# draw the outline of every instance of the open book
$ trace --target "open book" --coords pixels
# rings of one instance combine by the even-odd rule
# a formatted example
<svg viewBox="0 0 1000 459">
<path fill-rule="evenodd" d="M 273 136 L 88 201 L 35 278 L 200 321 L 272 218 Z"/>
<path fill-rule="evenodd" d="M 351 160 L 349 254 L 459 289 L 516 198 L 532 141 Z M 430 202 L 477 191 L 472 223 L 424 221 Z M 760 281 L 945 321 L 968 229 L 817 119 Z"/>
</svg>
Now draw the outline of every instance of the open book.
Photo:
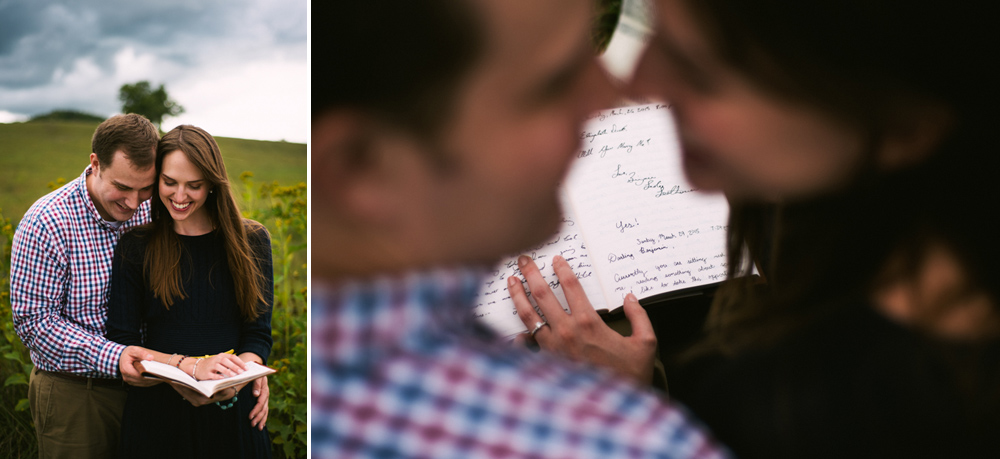
<svg viewBox="0 0 1000 459">
<path fill-rule="evenodd" d="M 221 390 L 241 384 L 276 372 L 276 370 L 258 364 L 254 362 L 246 362 L 246 370 L 238 375 L 216 380 L 196 380 L 188 374 L 176 367 L 155 361 L 135 362 L 135 366 L 146 378 L 162 379 L 177 382 L 197 391 L 210 398 Z"/>
<path fill-rule="evenodd" d="M 614 311 L 622 306 L 625 295 L 631 292 L 641 299 L 667 294 L 679 294 L 723 281 L 728 271 L 725 253 L 729 205 L 723 196 L 698 193 L 686 182 L 670 110 L 666 104 L 649 104 L 601 111 L 589 120 L 581 134 L 582 147 L 562 187 L 563 225 L 559 233 L 539 246 L 525 252 L 533 258 L 556 296 L 566 308 L 566 301 L 551 265 L 552 257 L 560 255 L 568 261 L 596 309 Z M 483 287 L 474 310 L 475 316 L 502 335 L 508 337 L 526 330 L 517 315 L 506 286 L 507 276 L 522 276 L 513 257 L 499 263 Z"/>
</svg>

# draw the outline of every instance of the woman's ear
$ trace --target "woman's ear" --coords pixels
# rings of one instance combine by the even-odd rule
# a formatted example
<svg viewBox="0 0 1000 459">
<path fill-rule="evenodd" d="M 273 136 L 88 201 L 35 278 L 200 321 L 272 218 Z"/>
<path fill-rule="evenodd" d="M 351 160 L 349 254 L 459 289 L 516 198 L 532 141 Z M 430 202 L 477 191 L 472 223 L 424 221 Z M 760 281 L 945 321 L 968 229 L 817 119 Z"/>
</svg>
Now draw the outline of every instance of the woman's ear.
<svg viewBox="0 0 1000 459">
<path fill-rule="evenodd" d="M 895 123 L 887 127 L 885 135 L 878 153 L 878 162 L 884 169 L 894 169 L 919 163 L 925 160 L 943 140 L 953 127 L 954 121 L 954 115 L 949 108 L 938 105 L 925 104 L 909 109 L 907 113 L 900 115 Z"/>
</svg>

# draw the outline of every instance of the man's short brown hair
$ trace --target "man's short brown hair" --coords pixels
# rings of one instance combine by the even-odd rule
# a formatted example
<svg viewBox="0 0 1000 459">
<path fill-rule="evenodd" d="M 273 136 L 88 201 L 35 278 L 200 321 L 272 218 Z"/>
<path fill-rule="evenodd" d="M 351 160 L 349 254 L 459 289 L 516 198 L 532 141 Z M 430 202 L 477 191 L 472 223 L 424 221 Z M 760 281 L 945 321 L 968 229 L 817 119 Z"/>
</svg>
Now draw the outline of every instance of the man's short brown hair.
<svg viewBox="0 0 1000 459">
<path fill-rule="evenodd" d="M 468 0 L 367 0 L 344 2 L 314 2 L 311 13 L 314 22 L 324 26 L 313 28 L 311 39 L 313 54 L 312 114 L 314 120 L 326 110 L 347 108 L 358 110 L 422 137 L 433 137 L 446 123 L 454 105 L 458 89 L 486 48 L 485 26 L 477 8 Z"/>
<path fill-rule="evenodd" d="M 115 115 L 101 123 L 96 129 L 92 139 L 92 152 L 96 154 L 100 165 L 104 167 L 110 167 L 116 151 L 121 150 L 132 165 L 139 169 L 145 169 L 154 165 L 155 159 L 155 149 L 159 140 L 159 131 L 145 116 L 134 114 Z"/>
</svg>

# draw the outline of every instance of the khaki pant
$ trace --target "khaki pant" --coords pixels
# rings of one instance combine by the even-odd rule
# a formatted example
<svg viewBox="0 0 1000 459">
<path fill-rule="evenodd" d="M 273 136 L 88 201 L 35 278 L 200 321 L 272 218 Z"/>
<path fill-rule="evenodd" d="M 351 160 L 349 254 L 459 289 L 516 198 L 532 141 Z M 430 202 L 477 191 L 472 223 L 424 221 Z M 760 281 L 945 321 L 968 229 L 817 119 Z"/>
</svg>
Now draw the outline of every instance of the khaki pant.
<svg viewBox="0 0 1000 459">
<path fill-rule="evenodd" d="M 64 379 L 35 369 L 31 373 L 28 393 L 30 406 L 37 436 L 40 459 L 71 458 L 115 458 L 118 452 L 122 415 L 127 393 L 123 386 L 102 386 Z"/>
</svg>

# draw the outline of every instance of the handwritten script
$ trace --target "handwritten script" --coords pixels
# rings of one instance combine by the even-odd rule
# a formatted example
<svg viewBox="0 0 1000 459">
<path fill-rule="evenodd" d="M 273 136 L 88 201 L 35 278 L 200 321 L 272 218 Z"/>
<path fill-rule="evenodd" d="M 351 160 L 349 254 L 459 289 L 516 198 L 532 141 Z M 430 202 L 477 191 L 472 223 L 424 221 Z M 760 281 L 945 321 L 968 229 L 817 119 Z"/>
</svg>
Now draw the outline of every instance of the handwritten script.
<svg viewBox="0 0 1000 459">
<path fill-rule="evenodd" d="M 632 292 L 641 298 L 667 292 L 719 282 L 726 276 L 725 234 L 729 207 L 722 196 L 698 193 L 684 178 L 677 139 L 668 105 L 654 104 L 601 111 L 591 118 L 580 135 L 581 148 L 562 188 L 564 224 L 559 234 L 527 251 L 542 269 L 546 281 L 565 307 L 565 298 L 551 266 L 552 257 L 560 255 L 567 259 L 595 308 L 612 310 L 620 307 L 626 294 Z M 515 258 L 500 263 L 483 288 L 473 314 L 504 335 L 509 336 L 526 330 L 516 314 L 506 286 L 507 276 L 521 276 Z"/>
</svg>

